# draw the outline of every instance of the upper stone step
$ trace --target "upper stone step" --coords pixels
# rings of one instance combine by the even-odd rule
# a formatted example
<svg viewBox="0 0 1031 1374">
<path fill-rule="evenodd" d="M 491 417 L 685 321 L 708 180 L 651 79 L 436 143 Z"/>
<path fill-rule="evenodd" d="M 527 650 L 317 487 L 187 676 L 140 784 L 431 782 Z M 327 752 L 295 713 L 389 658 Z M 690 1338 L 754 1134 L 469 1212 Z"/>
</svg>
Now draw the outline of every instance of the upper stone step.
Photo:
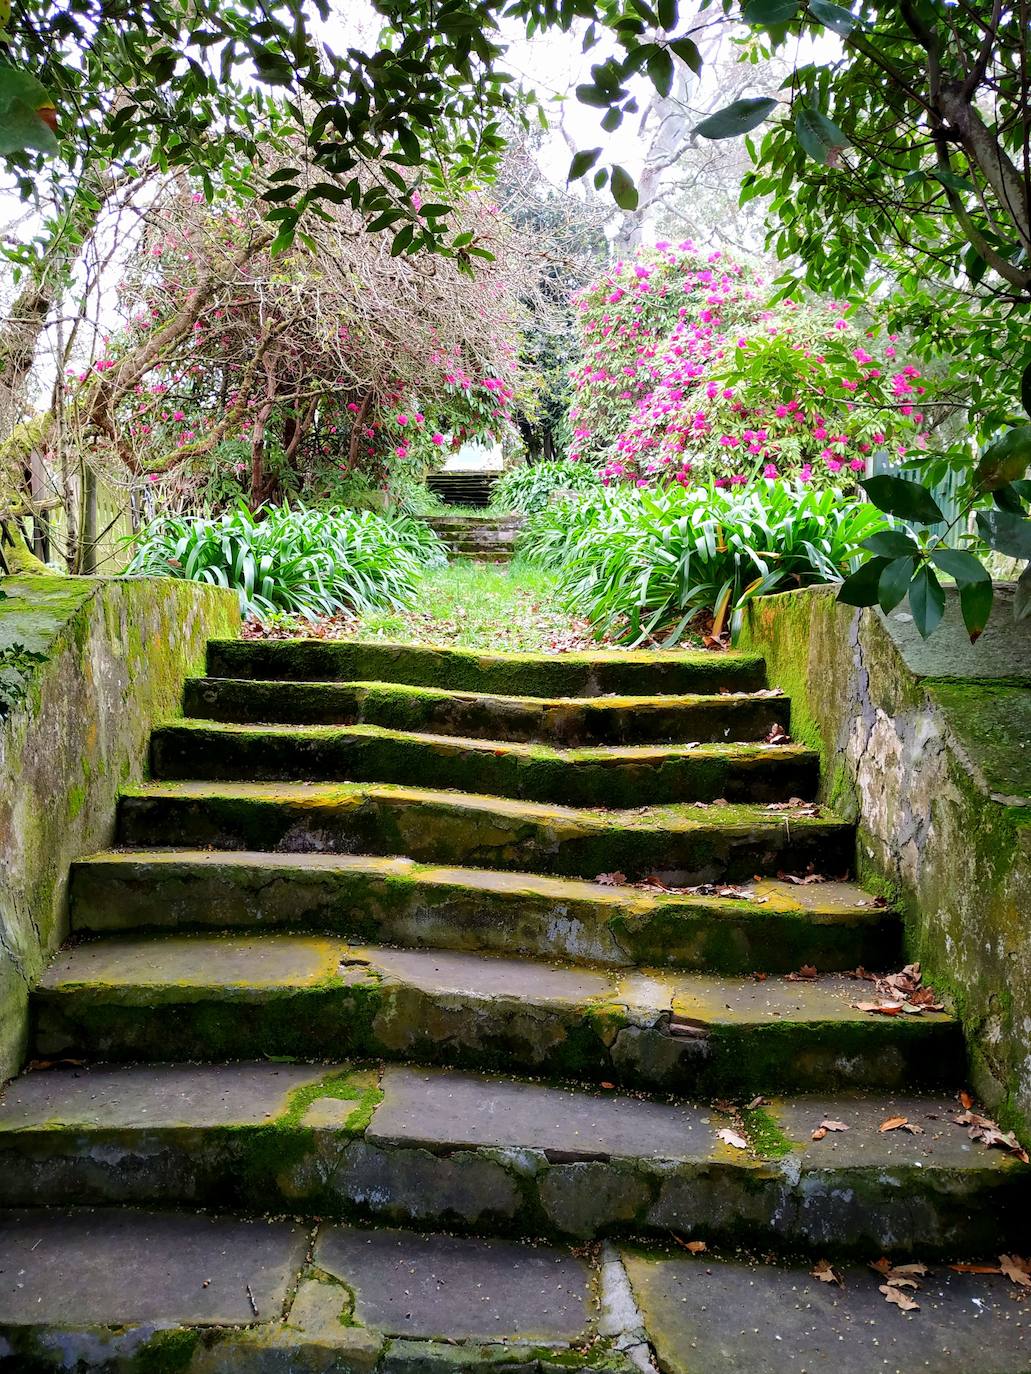
<svg viewBox="0 0 1031 1374">
<path fill-rule="evenodd" d="M 349 682 L 392 682 L 462 691 L 551 698 L 606 695 L 710 694 L 725 691 L 750 691 L 765 687 L 765 666 L 760 656 L 732 653 L 621 651 L 557 654 L 503 653 L 490 654 L 469 650 L 394 644 L 299 639 L 276 641 L 212 640 L 208 644 L 207 671 L 212 677 L 274 680 Z"/>
<path fill-rule="evenodd" d="M 854 856 L 854 827 L 828 814 L 760 806 L 694 804 L 644 807 L 628 811 L 587 810 L 485 796 L 380 784 L 316 783 L 155 783 L 123 791 L 118 807 L 118 844 L 132 848 L 164 846 L 306 853 L 321 852 L 404 856 L 421 862 L 539 873 L 593 879 L 600 874 L 621 873 L 632 882 L 655 875 L 674 885 L 746 881 L 780 872 L 836 878 L 849 874 Z"/>
<path fill-rule="evenodd" d="M 975 1144 L 954 1120 L 960 1104 L 946 1095 L 810 1095 L 774 1100 L 752 1109 L 645 1098 L 429 1068 L 268 1063 L 111 1065 L 27 1073 L 0 1094 L 0 1206 L 118 1203 L 373 1219 L 381 1222 L 586 1240 L 617 1233 L 779 1247 L 828 1253 L 972 1253 L 1023 1241 L 1022 1213 L 1031 1197 L 1031 1170 L 1011 1155 Z M 915 1129 L 882 1132 L 883 1121 L 901 1118 Z M 814 1142 L 812 1133 L 829 1118 L 840 1126 Z"/>
<path fill-rule="evenodd" d="M 802 885 L 772 880 L 754 882 L 734 892 L 666 893 L 655 887 L 595 883 L 478 869 L 426 867 L 407 859 L 344 855 L 157 850 L 103 853 L 72 866 L 69 895 L 72 930 L 82 933 L 178 930 L 276 929 L 332 934 L 379 943 L 569 959 L 619 966 L 645 965 L 689 968 L 729 974 L 788 973 L 809 965 L 821 971 L 894 968 L 901 964 L 901 923 L 896 915 L 853 884 L 830 882 Z"/>
<path fill-rule="evenodd" d="M 845 1266 L 831 1283 L 813 1276 L 811 1261 L 795 1266 L 611 1246 L 593 1252 L 504 1240 L 325 1224 L 311 1231 L 297 1223 L 142 1211 L 74 1210 L 7 1213 L 0 1217 L 0 1339 L 12 1374 L 74 1367 L 78 1374 L 154 1374 L 299 1374 L 303 1370 L 408 1374 L 485 1374 L 502 1369 L 537 1374 L 639 1374 L 655 1358 L 665 1374 L 823 1374 L 878 1374 L 920 1370 L 922 1374 L 1027 1374 L 1027 1329 L 1011 1280 L 1001 1273 L 957 1272 L 946 1264 L 920 1276 L 912 1315 L 887 1307 L 884 1276 L 861 1264 Z"/>
<path fill-rule="evenodd" d="M 819 778 L 819 755 L 796 745 L 728 744 L 616 746 L 558 750 L 547 746 L 388 730 L 375 726 L 251 726 L 191 720 L 157 727 L 151 738 L 151 773 L 155 778 L 170 780 L 316 780 L 413 784 L 572 806 L 632 806 L 694 801 L 777 802 L 814 796 Z"/>
<path fill-rule="evenodd" d="M 810 980 L 720 978 L 695 974 L 600 969 L 454 952 L 353 946 L 337 938 L 263 934 L 103 939 L 62 950 L 30 997 L 37 1056 L 143 1061 L 248 1059 L 256 1053 L 317 1061 L 335 1056 L 400 1059 L 455 1067 L 617 1082 L 632 1087 L 703 1095 L 854 1088 L 895 1088 L 955 1083 L 964 1069 L 963 1041 L 958 1023 L 946 1012 L 886 1018 L 856 1008 L 858 980 L 831 976 Z"/>
<path fill-rule="evenodd" d="M 334 724 L 368 724 L 393 729 L 551 745 L 560 747 L 762 740 L 775 725 L 789 729 L 790 702 L 777 694 L 670 695 L 628 697 L 542 698 L 450 691 L 396 683 L 260 681 L 206 677 L 187 680 L 184 691 L 185 716 L 241 724 L 272 723 L 303 725 Z"/>
</svg>

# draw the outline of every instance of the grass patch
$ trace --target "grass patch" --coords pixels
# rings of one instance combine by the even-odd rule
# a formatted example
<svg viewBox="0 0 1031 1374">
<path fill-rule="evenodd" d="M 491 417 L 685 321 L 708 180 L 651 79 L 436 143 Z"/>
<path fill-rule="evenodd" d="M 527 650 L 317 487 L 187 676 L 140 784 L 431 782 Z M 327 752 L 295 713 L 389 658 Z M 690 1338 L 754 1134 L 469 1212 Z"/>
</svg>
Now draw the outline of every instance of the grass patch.
<svg viewBox="0 0 1031 1374">
<path fill-rule="evenodd" d="M 244 633 L 246 638 L 290 638 L 296 635 L 429 645 L 442 645 L 481 650 L 566 652 L 596 648 L 606 643 L 595 638 L 588 623 L 560 609 L 553 574 L 518 561 L 498 565 L 459 560 L 441 568 L 427 569 L 416 585 L 413 609 L 381 608 L 358 614 L 343 614 L 313 622 L 283 618 L 264 624 L 249 621 Z"/>
</svg>

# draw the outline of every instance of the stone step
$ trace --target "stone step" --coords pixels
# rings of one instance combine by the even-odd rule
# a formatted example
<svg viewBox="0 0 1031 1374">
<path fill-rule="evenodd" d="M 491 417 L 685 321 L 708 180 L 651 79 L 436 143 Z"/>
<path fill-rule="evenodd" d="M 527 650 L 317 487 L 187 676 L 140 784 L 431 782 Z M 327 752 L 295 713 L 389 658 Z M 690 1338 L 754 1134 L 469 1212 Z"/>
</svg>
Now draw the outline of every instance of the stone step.
<svg viewBox="0 0 1031 1374">
<path fill-rule="evenodd" d="M 818 816 L 771 810 L 761 806 L 688 804 L 621 811 L 589 810 L 427 789 L 348 783 L 157 782 L 123 791 L 118 810 L 118 845 L 131 848 L 176 847 L 291 852 L 330 852 L 404 856 L 422 863 L 452 864 L 595 879 L 599 874 L 621 872 L 633 882 L 654 875 L 675 884 L 751 881 L 755 875 L 805 874 L 808 867 L 829 879 L 848 874 L 854 854 L 854 828 L 825 812 Z"/>
<path fill-rule="evenodd" d="M 1031 1197 L 1031 1169 L 1010 1155 L 975 1144 L 953 1120 L 960 1104 L 944 1095 L 806 1095 L 749 1109 L 646 1098 L 428 1068 L 266 1063 L 102 1066 L 31 1072 L 10 1084 L 0 1098 L 0 1207 L 80 1205 L 189 1206 L 225 1211 L 282 1213 L 585 1241 L 612 1234 L 688 1239 L 817 1253 L 971 1253 L 1024 1241 L 1022 1218 Z M 921 1130 L 881 1132 L 881 1122 L 901 1115 Z M 812 1133 L 828 1117 L 848 1127 L 813 1142 Z M 747 1142 L 747 1149 L 725 1142 L 721 1129 Z"/>
<path fill-rule="evenodd" d="M 151 736 L 151 776 L 163 780 L 342 781 L 411 784 L 570 806 L 634 806 L 683 802 L 776 802 L 814 797 L 819 777 L 819 755 L 798 745 L 729 744 L 614 746 L 559 750 L 542 745 L 393 730 L 373 725 L 250 725 L 188 720 L 156 727 Z"/>
<path fill-rule="evenodd" d="M 262 933 L 257 935 L 128 937 L 97 940 L 62 950 L 30 996 L 36 1056 L 125 1061 L 225 1060 L 280 1056 L 314 1060 L 335 1056 L 396 1059 L 457 1067 L 619 1082 L 637 1088 L 707 1095 L 782 1091 L 935 1085 L 957 1081 L 964 1062 L 959 1023 L 946 1012 L 885 1018 L 852 1007 L 867 986 L 859 980 L 830 975 L 810 981 L 732 979 L 683 973 L 608 970 L 470 953 L 356 946 L 335 938 Z"/>
<path fill-rule="evenodd" d="M 421 730 L 442 734 L 568 747 L 592 745 L 635 745 L 683 742 L 755 741 L 763 739 L 774 725 L 790 728 L 790 702 L 786 696 L 742 694 L 629 697 L 541 698 L 452 691 L 390 683 L 269 681 L 202 677 L 187 680 L 184 690 L 185 716 L 241 724 L 368 724 L 396 730 Z"/>
<path fill-rule="evenodd" d="M 901 923 L 895 914 L 855 885 L 832 882 L 802 886 L 770 879 L 751 884 L 738 896 L 663 893 L 656 888 L 606 885 L 531 874 L 421 866 L 408 859 L 343 855 L 154 850 L 104 853 L 74 865 L 70 883 L 70 916 L 77 934 L 156 930 L 278 929 L 332 934 L 379 943 L 586 961 L 617 966 L 653 965 L 747 976 L 754 972 L 789 973 L 807 965 L 825 971 L 901 966 Z"/>
<path fill-rule="evenodd" d="M 858 1263 L 841 1268 L 842 1286 L 817 1280 L 808 1263 L 795 1266 L 604 1245 L 596 1252 L 521 1242 L 323 1223 L 310 1230 L 293 1222 L 123 1209 L 7 1212 L 0 1219 L 0 1365 L 16 1374 L 62 1369 L 109 1374 L 299 1374 L 302 1369 L 337 1374 L 574 1374 L 635 1374 L 658 1367 L 670 1374 L 817 1374 L 831 1367 L 843 1374 L 922 1370 L 923 1374 L 1027 1374 L 1027 1327 L 1010 1281 L 1000 1274 L 961 1273 L 942 1263 L 920 1279 L 919 1311 L 904 1315 L 884 1303 L 881 1275 Z"/>
<path fill-rule="evenodd" d="M 485 653 L 473 650 L 398 644 L 298 639 L 277 641 L 211 640 L 207 649 L 207 672 L 214 677 L 270 680 L 405 683 L 411 685 L 472 692 L 551 697 L 593 697 L 610 693 L 645 695 L 750 691 L 765 687 L 765 667 L 761 657 L 737 653 L 618 651 L 561 654 Z"/>
</svg>

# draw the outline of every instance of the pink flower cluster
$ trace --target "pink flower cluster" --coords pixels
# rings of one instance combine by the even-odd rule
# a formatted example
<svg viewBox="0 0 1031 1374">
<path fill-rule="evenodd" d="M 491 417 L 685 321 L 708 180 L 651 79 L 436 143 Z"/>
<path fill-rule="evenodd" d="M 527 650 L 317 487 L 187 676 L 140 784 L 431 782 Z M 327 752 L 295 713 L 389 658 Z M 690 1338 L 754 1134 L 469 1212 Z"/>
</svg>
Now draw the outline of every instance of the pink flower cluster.
<svg viewBox="0 0 1031 1374">
<path fill-rule="evenodd" d="M 570 457 L 599 463 L 606 481 L 635 481 L 639 486 L 670 479 L 686 485 L 708 478 L 725 487 L 789 476 L 804 483 L 853 484 L 877 449 L 889 447 L 900 456 L 923 446 L 921 402 L 924 391 L 917 368 L 892 364 L 896 349 L 893 336 L 878 358 L 873 326 L 850 321 L 848 307 L 835 302 L 763 304 L 769 292 L 752 272 L 718 252 L 703 254 L 690 241 L 643 251 L 634 262 L 620 262 L 576 299 L 584 358 L 571 374 L 576 395 L 571 414 L 574 442 Z"/>
</svg>

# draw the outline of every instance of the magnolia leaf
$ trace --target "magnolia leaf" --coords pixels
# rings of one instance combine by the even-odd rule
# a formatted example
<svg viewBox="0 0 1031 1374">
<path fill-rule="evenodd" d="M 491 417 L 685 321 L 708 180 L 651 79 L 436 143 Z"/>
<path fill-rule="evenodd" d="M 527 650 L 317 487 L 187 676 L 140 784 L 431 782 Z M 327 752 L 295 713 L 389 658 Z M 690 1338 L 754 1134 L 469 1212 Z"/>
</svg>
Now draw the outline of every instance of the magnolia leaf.
<svg viewBox="0 0 1031 1374">
<path fill-rule="evenodd" d="M 0 116 L 0 156 L 30 150 L 51 154 L 57 153 L 59 147 L 57 139 L 53 131 L 36 110 L 21 100 L 14 100 Z"/>
<path fill-rule="evenodd" d="M 884 512 L 924 524 L 944 522 L 944 515 L 929 491 L 921 485 L 895 476 L 884 474 L 860 480 L 871 503 Z"/>
<path fill-rule="evenodd" d="M 620 209 L 631 212 L 637 209 L 639 200 L 638 191 L 631 177 L 622 166 L 616 164 L 612 166 L 611 177 L 611 188 L 613 196 Z"/>
<path fill-rule="evenodd" d="M 1016 585 L 1014 603 L 1014 617 L 1019 620 L 1027 618 L 1031 613 L 1031 562 L 1024 569 L 1017 581 Z"/>
<path fill-rule="evenodd" d="M 701 53 L 697 45 L 691 38 L 685 36 L 670 41 L 668 45 L 670 50 L 678 57 L 685 62 L 689 69 L 696 75 L 700 75 L 703 67 L 703 61 Z"/>
<path fill-rule="evenodd" d="M 799 8 L 799 0 L 742 0 L 741 16 L 745 23 L 752 25 L 770 26 L 790 22 L 795 16 Z"/>
<path fill-rule="evenodd" d="M 809 157 L 821 164 L 833 167 L 837 164 L 840 152 L 848 145 L 849 140 L 842 130 L 820 111 L 800 103 L 795 110 L 795 132 L 800 144 Z"/>
<path fill-rule="evenodd" d="M 919 547 L 908 532 L 901 530 L 890 529 L 879 531 L 863 540 L 860 546 L 874 554 L 890 558 L 915 557 L 919 555 Z"/>
<path fill-rule="evenodd" d="M 674 74 L 674 68 L 673 59 L 668 49 L 664 47 L 656 47 L 647 60 L 647 69 L 648 75 L 659 94 L 664 97 L 669 96 L 672 89 Z"/>
<path fill-rule="evenodd" d="M 1031 424 L 1012 428 L 982 454 L 975 470 L 975 480 L 980 490 L 991 491 L 1022 478 L 1031 464 Z"/>
<path fill-rule="evenodd" d="M 693 133 L 709 139 L 718 139 L 740 136 L 759 126 L 780 103 L 775 99 L 767 97 L 751 97 L 736 101 L 711 115 L 695 126 Z"/>
<path fill-rule="evenodd" d="M 997 509 L 978 512 L 976 518 L 980 534 L 989 547 L 1010 557 L 1031 559 L 1031 519 L 1006 510 Z"/>
<path fill-rule="evenodd" d="M 811 15 L 826 27 L 841 36 L 846 36 L 859 21 L 849 10 L 828 0 L 809 0 L 808 8 Z"/>
<path fill-rule="evenodd" d="M 990 582 L 990 575 L 976 556 L 966 551 L 943 548 L 938 548 L 932 552 L 931 557 L 935 565 L 961 585 L 972 583 Z"/>
<path fill-rule="evenodd" d="M 904 598 L 914 574 L 915 562 L 913 556 L 903 556 L 892 561 L 884 568 L 878 583 L 877 600 L 883 612 L 890 613 Z"/>
<path fill-rule="evenodd" d="M 601 147 L 578 151 L 572 159 L 567 177 L 567 182 L 575 181 L 585 175 L 596 163 L 601 153 Z"/>
<path fill-rule="evenodd" d="M 877 605 L 880 577 L 890 560 L 884 557 L 874 557 L 866 562 L 855 572 L 845 579 L 838 590 L 837 599 L 845 604 L 861 607 Z"/>
<path fill-rule="evenodd" d="M 945 601 L 944 592 L 935 574 L 929 567 L 925 566 L 918 570 L 909 587 L 909 604 L 917 630 L 923 638 L 928 638 L 938 626 L 944 613 Z"/>
<path fill-rule="evenodd" d="M 994 596 L 994 589 L 990 578 L 986 574 L 983 580 L 970 581 L 960 586 L 960 604 L 965 627 L 971 642 L 975 643 L 985 629 L 991 612 Z"/>
</svg>

